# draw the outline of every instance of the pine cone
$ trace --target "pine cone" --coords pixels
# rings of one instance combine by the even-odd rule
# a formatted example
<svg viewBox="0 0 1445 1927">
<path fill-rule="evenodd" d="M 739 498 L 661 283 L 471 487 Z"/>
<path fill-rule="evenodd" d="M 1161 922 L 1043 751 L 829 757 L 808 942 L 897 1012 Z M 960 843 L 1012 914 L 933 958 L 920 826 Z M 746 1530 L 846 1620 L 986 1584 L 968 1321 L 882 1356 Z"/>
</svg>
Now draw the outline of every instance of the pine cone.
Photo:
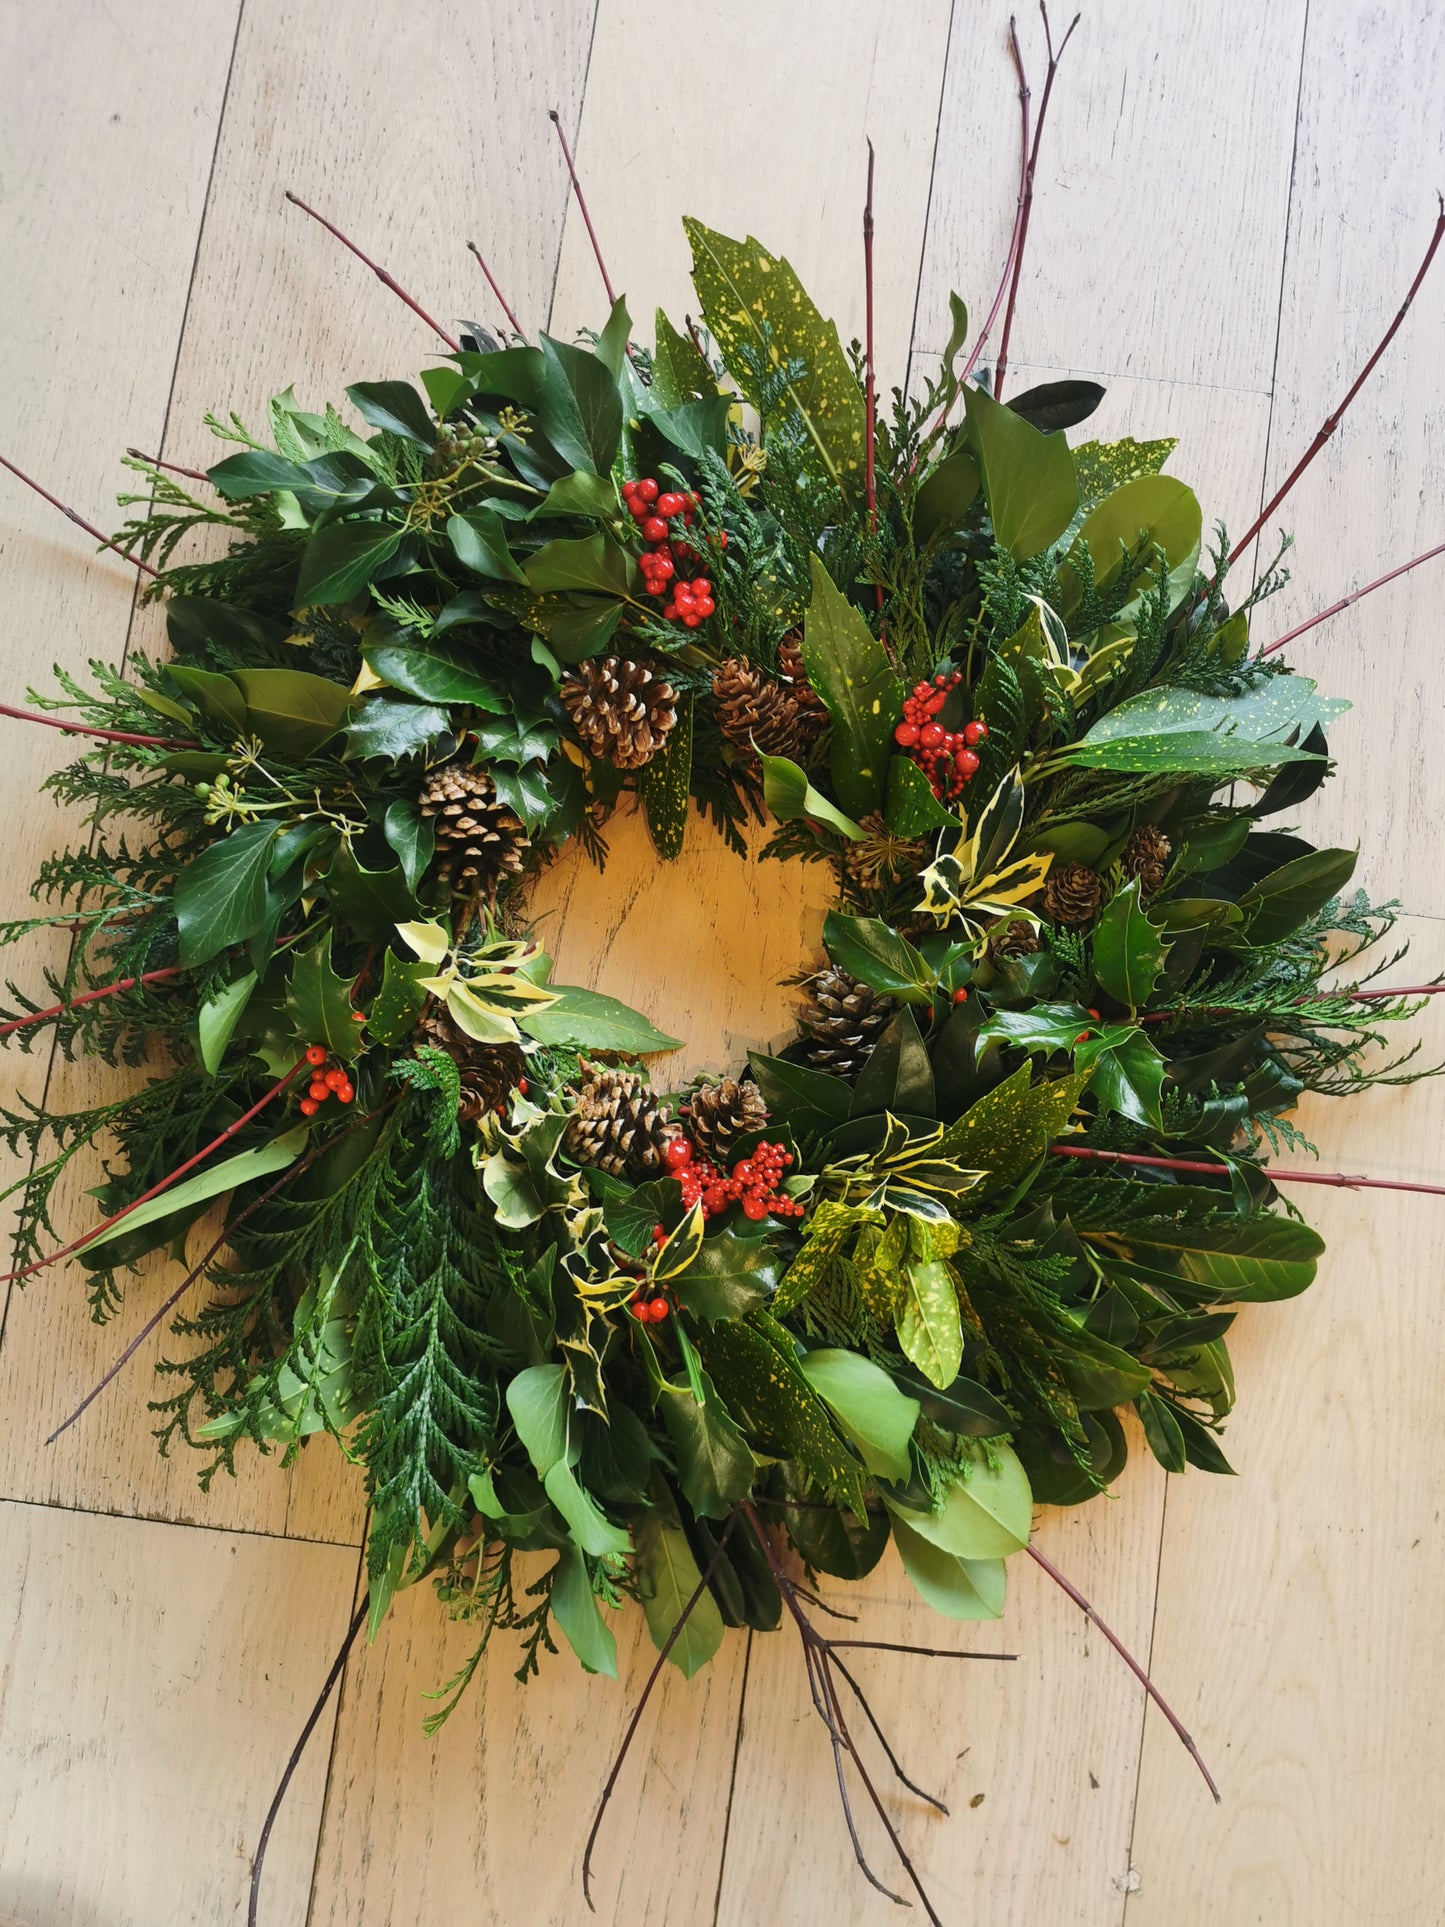
<svg viewBox="0 0 1445 1927">
<path fill-rule="evenodd" d="M 715 671 L 713 687 L 719 726 L 725 736 L 746 750 L 804 761 L 827 721 L 827 711 L 807 680 L 797 639 L 791 635 L 780 645 L 778 675 L 774 677 L 744 659 L 728 658 Z"/>
<path fill-rule="evenodd" d="M 725 1158 L 736 1141 L 747 1133 L 760 1129 L 767 1123 L 769 1114 L 756 1084 L 725 1078 L 717 1083 L 703 1086 L 692 1093 L 681 1114 L 687 1119 L 687 1133 L 698 1153 L 716 1163 Z"/>
<path fill-rule="evenodd" d="M 778 674 L 780 679 L 790 690 L 798 701 L 800 711 L 812 714 L 816 719 L 819 730 L 827 724 L 828 714 L 825 704 L 810 683 L 803 659 L 800 635 L 795 631 L 784 638 L 778 649 Z"/>
<path fill-rule="evenodd" d="M 849 1078 L 860 1070 L 893 1014 L 894 1003 L 839 968 L 828 966 L 811 979 L 799 1020 L 801 1029 L 811 1041 L 807 1054 L 812 1065 Z"/>
<path fill-rule="evenodd" d="M 1036 929 L 1024 919 L 1013 919 L 988 940 L 987 960 L 996 967 L 1007 960 L 1036 954 L 1042 946 L 1040 937 Z"/>
<path fill-rule="evenodd" d="M 611 657 L 585 660 L 568 671 L 559 692 L 582 744 L 594 758 L 610 761 L 621 770 L 642 768 L 663 746 L 677 719 L 676 690 L 656 674 L 653 666 Z"/>
<path fill-rule="evenodd" d="M 562 1142 L 568 1155 L 581 1165 L 597 1167 L 610 1175 L 640 1179 L 659 1174 L 665 1169 L 662 1152 L 671 1132 L 655 1094 L 644 1078 L 636 1073 L 584 1064 L 581 1091 L 570 1092 L 575 1105 Z"/>
<path fill-rule="evenodd" d="M 1083 865 L 1068 861 L 1051 867 L 1044 889 L 1043 906 L 1045 914 L 1054 922 L 1072 927 L 1083 927 L 1093 922 L 1099 910 L 1102 891 L 1101 879 L 1094 871 Z"/>
<path fill-rule="evenodd" d="M 1138 827 L 1128 837 L 1121 856 L 1121 865 L 1126 879 L 1139 879 L 1141 896 L 1156 892 L 1163 883 L 1172 849 L 1171 838 L 1154 826 L 1145 824 Z"/>
<path fill-rule="evenodd" d="M 424 1012 L 414 1032 L 414 1044 L 442 1049 L 456 1062 L 462 1081 L 457 1115 L 465 1121 L 474 1122 L 505 1104 L 514 1088 L 524 1079 L 526 1061 L 523 1051 L 515 1044 L 486 1045 L 469 1037 L 454 1024 L 444 1006 L 434 1001 Z"/>
<path fill-rule="evenodd" d="M 510 807 L 498 799 L 494 785 L 485 771 L 454 763 L 432 772 L 417 799 L 422 817 L 434 820 L 439 878 L 458 895 L 475 895 L 483 890 L 493 894 L 502 877 L 520 874 L 530 844 L 524 825 Z"/>
</svg>

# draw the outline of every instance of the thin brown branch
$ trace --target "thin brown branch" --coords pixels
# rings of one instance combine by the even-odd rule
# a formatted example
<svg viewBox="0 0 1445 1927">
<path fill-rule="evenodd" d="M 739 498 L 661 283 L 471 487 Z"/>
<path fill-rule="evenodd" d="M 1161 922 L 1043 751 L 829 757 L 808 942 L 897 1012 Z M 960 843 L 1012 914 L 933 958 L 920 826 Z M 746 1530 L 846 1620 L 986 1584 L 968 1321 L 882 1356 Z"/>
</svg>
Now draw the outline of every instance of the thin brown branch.
<svg viewBox="0 0 1445 1927">
<path fill-rule="evenodd" d="M 29 1026 L 61 1016 L 84 1005 L 119 994 L 134 987 L 168 979 L 180 974 L 183 966 L 171 966 L 119 980 L 108 985 L 81 993 L 72 999 L 28 1014 L 0 1025 L 0 1039 Z"/>
<path fill-rule="evenodd" d="M 1227 560 L 1231 565 L 1241 556 L 1288 495 L 1332 436 L 1353 400 L 1391 343 L 1427 274 L 1445 232 L 1445 194 L 1439 195 L 1439 214 L 1423 259 L 1401 305 L 1375 349 L 1337 407 L 1326 419 L 1305 453 L 1245 533 L 1230 551 Z"/>
<path fill-rule="evenodd" d="M 1193 1739 L 1150 1678 L 1147 1672 L 1118 1637 L 1099 1616 L 1089 1601 L 1036 1546 L 1031 1543 L 1024 1549 L 1097 1628 L 1142 1684 L 1149 1697 L 1160 1710 L 1194 1761 L 1217 1805 L 1222 1802 L 1222 1796 Z"/>
<path fill-rule="evenodd" d="M 1214 1176 L 1230 1176 L 1230 1166 L 1219 1162 L 1189 1160 L 1056 1143 L 1050 1146 L 1052 1154 Z M 1367 1177 L 1359 1175 L 1282 1170 L 1273 1166 L 1260 1166 L 1260 1174 L 1272 1183 L 1281 1181 L 1321 1185 L 1334 1188 L 1374 1188 L 1431 1195 L 1445 1196 L 1445 1186 Z"/>
<path fill-rule="evenodd" d="M 615 305 L 616 297 L 604 260 L 568 142 L 557 109 L 549 110 L 549 118 L 553 124 L 560 142 L 570 180 L 601 276 L 610 306 Z"/>
<path fill-rule="evenodd" d="M 1055 77 L 1064 52 L 1080 18 L 1078 14 L 1074 16 L 1057 50 L 1053 47 L 1051 30 L 1045 0 L 1040 0 L 1040 10 L 1044 23 L 1048 62 L 1034 137 L 1026 171 L 1024 193 L 1011 278 L 992 390 L 995 399 L 1001 399 L 1007 366 L 1008 348 L 1024 260 L 1034 194 L 1035 181 L 1046 117 Z"/>
<path fill-rule="evenodd" d="M 173 739 L 84 725 L 0 703 L 0 716 L 36 723 L 70 734 L 135 746 L 164 748 L 174 750 L 195 748 L 199 746 L 193 739 Z"/>
<path fill-rule="evenodd" d="M 363 1600 L 335 1657 L 325 1682 L 289 1757 L 265 1818 L 252 1866 L 249 1889 L 247 1927 L 257 1927 L 261 1884 L 265 1858 L 271 1833 L 293 1776 L 329 1699 L 340 1679 L 350 1652 L 368 1616 L 368 1602 Z"/>
<path fill-rule="evenodd" d="M 176 464 L 158 457 L 153 457 L 134 447 L 129 447 L 125 452 L 132 458 L 153 468 L 177 474 L 199 482 L 209 482 L 209 477 L 205 472 Z"/>
<path fill-rule="evenodd" d="M 1318 614 L 1303 622 L 1260 651 L 1261 658 L 1274 654 L 1302 635 L 1361 600 L 1368 595 L 1425 563 L 1445 553 L 1445 542 L 1416 556 L 1369 583 L 1343 597 Z"/>
<path fill-rule="evenodd" d="M 491 271 L 486 260 L 475 242 L 469 240 L 466 245 L 476 258 L 492 292 L 502 309 L 516 334 L 525 340 L 525 334 L 516 316 Z"/>
<path fill-rule="evenodd" d="M 59 1250 L 21 1268 L 0 1276 L 0 1284 L 22 1280 L 70 1256 L 152 1199 L 160 1195 L 234 1136 L 290 1085 L 308 1067 L 304 1059 L 273 1084 L 261 1098 L 209 1143 L 139 1197 Z"/>
<path fill-rule="evenodd" d="M 450 335 L 389 272 L 370 257 L 333 223 L 290 190 L 285 190 L 285 198 L 319 223 L 372 271 L 385 287 L 399 298 L 439 336 L 453 353 L 460 352 L 459 342 Z"/>
<path fill-rule="evenodd" d="M 153 578 L 158 575 L 158 570 L 140 557 L 125 550 L 77 512 L 59 499 L 6 457 L 0 454 L 0 464 L 34 492 L 94 538 L 101 546 L 111 551 Z"/>
</svg>

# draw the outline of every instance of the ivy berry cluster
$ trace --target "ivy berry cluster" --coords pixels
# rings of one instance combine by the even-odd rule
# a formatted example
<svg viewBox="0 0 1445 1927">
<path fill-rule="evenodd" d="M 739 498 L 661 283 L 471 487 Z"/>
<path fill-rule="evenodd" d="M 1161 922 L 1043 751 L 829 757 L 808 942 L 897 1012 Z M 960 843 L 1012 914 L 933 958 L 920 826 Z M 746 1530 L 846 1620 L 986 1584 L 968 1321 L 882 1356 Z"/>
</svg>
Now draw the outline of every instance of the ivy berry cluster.
<svg viewBox="0 0 1445 1927">
<path fill-rule="evenodd" d="M 622 483 L 623 498 L 647 545 L 638 558 L 648 595 L 667 599 L 661 613 L 666 620 L 678 621 L 691 630 L 715 612 L 711 581 L 703 574 L 687 580 L 678 575 L 678 564 L 691 564 L 702 560 L 695 548 L 675 536 L 669 525 L 680 518 L 684 529 L 690 528 L 696 517 L 697 497 L 692 492 L 663 491 L 656 478 L 648 477 Z M 725 534 L 719 538 L 721 546 L 726 546 Z"/>
<path fill-rule="evenodd" d="M 324 1102 L 333 1097 L 342 1105 L 349 1105 L 354 1099 L 354 1088 L 344 1067 L 339 1064 L 326 1069 L 329 1052 L 321 1044 L 314 1044 L 305 1051 L 305 1062 L 312 1068 L 312 1076 L 306 1097 L 301 1100 L 299 1107 L 302 1116 L 313 1117 Z"/>
<path fill-rule="evenodd" d="M 981 763 L 975 747 L 987 738 L 987 727 L 981 720 L 970 721 L 960 732 L 947 731 L 937 719 L 951 693 L 963 679 L 958 670 L 919 682 L 904 703 L 903 718 L 895 728 L 894 739 L 926 775 L 937 801 L 955 800 Z"/>
<path fill-rule="evenodd" d="M 768 1216 L 801 1218 L 806 1207 L 777 1189 L 794 1158 L 782 1143 L 760 1142 L 750 1155 L 735 1162 L 730 1176 L 697 1151 L 689 1138 L 679 1134 L 668 1141 L 664 1155 L 665 1164 L 681 1183 L 685 1211 L 700 1204 L 704 1220 L 718 1216 L 739 1201 L 745 1216 L 758 1223 Z"/>
</svg>

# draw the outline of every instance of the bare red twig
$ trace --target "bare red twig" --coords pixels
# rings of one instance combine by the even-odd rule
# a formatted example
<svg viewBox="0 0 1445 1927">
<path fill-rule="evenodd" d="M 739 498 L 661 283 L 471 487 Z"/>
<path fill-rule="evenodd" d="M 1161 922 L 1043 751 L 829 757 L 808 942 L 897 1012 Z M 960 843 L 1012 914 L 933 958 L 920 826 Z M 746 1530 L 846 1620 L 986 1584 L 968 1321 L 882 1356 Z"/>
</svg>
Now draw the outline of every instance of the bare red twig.
<svg viewBox="0 0 1445 1927">
<path fill-rule="evenodd" d="M 571 183 L 603 282 L 609 305 L 615 305 L 616 297 L 604 260 L 568 142 L 562 127 L 557 109 L 548 111 L 560 142 Z"/>
<path fill-rule="evenodd" d="M 19 1269 L 0 1276 L 0 1284 L 24 1279 L 64 1259 L 90 1243 L 100 1234 L 123 1220 L 141 1206 L 166 1191 L 188 1172 L 207 1158 L 249 1123 L 308 1067 L 304 1060 L 272 1085 L 260 1099 L 209 1143 L 139 1197 L 64 1247 Z"/>
<path fill-rule="evenodd" d="M 1039 2 L 1045 31 L 1048 62 L 1034 137 L 1026 171 L 1024 193 L 1012 268 L 1012 273 L 993 385 L 994 398 L 1001 399 L 1007 366 L 1008 348 L 1025 253 L 1033 200 L 1035 180 L 1046 116 L 1056 73 L 1069 40 L 1078 24 L 1080 16 L 1076 13 L 1055 52 L 1045 0 Z"/>
<path fill-rule="evenodd" d="M 1297 483 L 1333 434 L 1354 398 L 1391 343 L 1427 274 L 1445 232 L 1445 195 L 1438 195 L 1440 210 L 1426 253 L 1399 309 L 1373 352 L 1337 407 L 1327 418 L 1304 454 L 1246 532 L 1229 552 L 1228 563 L 1232 565 L 1247 548 Z"/>
<path fill-rule="evenodd" d="M 459 343 L 396 281 L 392 275 L 369 256 L 335 225 L 293 192 L 286 189 L 285 198 L 319 223 L 370 269 L 383 284 L 419 316 L 447 345 L 453 353 L 460 352 Z"/>
<path fill-rule="evenodd" d="M 126 451 L 127 455 L 154 468 L 171 472 L 201 482 L 209 482 L 209 477 L 205 472 L 176 464 L 158 457 L 153 457 L 134 447 L 129 447 Z"/>
<path fill-rule="evenodd" d="M 476 258 L 492 292 L 502 309 L 516 334 L 525 338 L 524 332 L 514 312 L 500 288 L 477 244 L 469 240 L 466 245 Z"/>
<path fill-rule="evenodd" d="M 139 557 L 123 549 L 91 523 L 45 488 L 5 456 L 0 455 L 0 464 L 42 498 L 93 537 L 101 546 L 114 552 L 124 560 L 154 578 L 158 575 L 157 569 Z"/>
<path fill-rule="evenodd" d="M 1052 1154 L 1191 1173 L 1228 1176 L 1230 1167 L 1217 1161 L 1190 1160 L 1056 1143 L 1050 1146 Z M 1337 1173 L 1302 1172 L 1263 1166 L 1260 1173 L 1272 1183 L 1280 1181 L 1322 1185 L 1337 1188 L 1374 1188 L 1445 1196 L 1445 1186 Z"/>
<path fill-rule="evenodd" d="M 873 252 L 874 230 L 873 194 L 875 157 L 873 145 L 870 138 L 867 142 L 868 158 L 866 192 L 862 229 L 863 239 L 865 291 L 865 494 L 870 530 L 876 533 L 877 521 L 876 458 L 876 399 L 874 321 L 874 273 Z M 883 591 L 881 582 L 876 584 L 878 607 L 882 607 Z"/>
<path fill-rule="evenodd" d="M 174 739 L 133 733 L 80 724 L 0 703 L 0 715 L 39 724 L 59 730 L 65 733 L 136 746 L 155 747 L 175 750 L 195 748 L 199 746 L 193 739 Z"/>
<path fill-rule="evenodd" d="M 292 1779 L 308 1743 L 329 1699 L 340 1679 L 350 1652 L 368 1616 L 369 1603 L 363 1600 L 336 1655 L 323 1687 L 291 1752 L 264 1821 L 252 1867 L 249 1889 L 247 1927 L 257 1927 L 262 1874 L 270 1836 Z"/>
<path fill-rule="evenodd" d="M 1036 1546 L 1031 1543 L 1025 1548 L 1029 1554 L 1098 1629 L 1142 1684 L 1147 1694 L 1163 1714 L 1197 1766 L 1217 1804 L 1222 1802 L 1222 1796 L 1193 1739 L 1143 1668 L 1118 1637 L 1099 1616 L 1091 1604 L 1082 1594 Z"/>
<path fill-rule="evenodd" d="M 0 1039 L 17 1031 L 65 1014 L 81 1006 L 119 994 L 138 985 L 144 985 L 174 977 L 181 972 L 182 966 L 171 966 L 119 980 L 108 985 L 81 993 L 69 1001 L 39 1010 L 0 1025 Z"/>
<path fill-rule="evenodd" d="M 1291 642 L 1375 591 L 1423 564 L 1445 553 L 1445 542 L 1414 557 L 1371 582 L 1343 597 L 1326 609 L 1305 621 L 1259 651 L 1262 658 L 1266 657 L 1282 649 Z"/>
</svg>

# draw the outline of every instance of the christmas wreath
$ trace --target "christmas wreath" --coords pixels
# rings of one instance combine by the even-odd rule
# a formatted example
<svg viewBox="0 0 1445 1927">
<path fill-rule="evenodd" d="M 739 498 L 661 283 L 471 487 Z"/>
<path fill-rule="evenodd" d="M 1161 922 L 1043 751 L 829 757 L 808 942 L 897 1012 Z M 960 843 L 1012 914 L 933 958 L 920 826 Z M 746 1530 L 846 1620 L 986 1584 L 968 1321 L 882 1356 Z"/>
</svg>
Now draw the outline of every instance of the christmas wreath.
<svg viewBox="0 0 1445 1927">
<path fill-rule="evenodd" d="M 25 1152 L 14 1278 L 73 1256 L 101 1319 L 120 1306 L 122 1273 L 155 1248 L 183 1253 L 206 1301 L 177 1316 L 158 1433 L 205 1449 L 204 1483 L 248 1441 L 287 1459 L 327 1432 L 366 1473 L 370 1631 L 400 1588 L 431 1579 L 445 1610 L 476 1625 L 476 1653 L 444 1693 L 446 1716 L 499 1627 L 521 1635 L 523 1676 L 559 1635 L 589 1671 L 615 1672 L 612 1611 L 636 1600 L 663 1655 L 691 1676 L 733 1627 L 797 1626 L 830 1742 L 853 1755 L 839 1681 L 855 1687 L 790 1564 L 856 1581 L 893 1545 L 922 1598 L 953 1619 L 996 1618 L 1035 1504 L 1079 1504 L 1119 1478 L 1128 1409 L 1167 1470 L 1230 1471 L 1218 1435 L 1235 1397 L 1225 1335 L 1240 1305 L 1294 1297 L 1313 1279 L 1322 1240 L 1277 1193 L 1296 1099 L 1419 1074 L 1368 1050 L 1417 1003 L 1363 983 L 1353 961 L 1390 931 L 1392 909 L 1347 892 L 1356 858 L 1276 826 L 1327 778 L 1337 702 L 1250 638 L 1254 613 L 1285 578 L 1278 558 L 1235 598 L 1229 541 L 1165 467 L 1173 442 L 1067 440 L 1104 392 L 1075 380 L 1005 397 L 1006 350 L 986 377 L 964 313 L 926 391 L 877 409 L 870 344 L 845 348 L 782 258 L 688 221 L 701 326 L 656 320 L 649 350 L 618 299 L 596 337 L 498 341 L 475 325 L 419 378 L 353 384 L 349 417 L 277 394 L 263 432 L 212 418 L 233 451 L 202 475 L 132 456 L 144 484 L 116 541 L 164 600 L 171 653 L 30 700 L 94 744 L 46 784 L 95 834 L 42 867 L 43 914 L 2 934 L 63 922 L 74 941 L 46 1005 L 21 995 L 7 1032 L 147 1069 L 128 1096 L 71 1114 L 37 1104 L 4 1116 L 6 1141 Z M 555 979 L 528 916 L 529 884 L 572 841 L 602 864 L 608 818 L 634 802 L 665 862 L 692 836 L 772 825 L 763 859 L 830 865 L 837 894 L 803 974 L 796 1037 L 679 1090 L 651 1060 L 675 1045 L 634 1008 Z M 95 1226 L 55 1251 L 55 1183 L 78 1151 L 111 1144 Z M 1001 297 L 1017 290 L 1026 194 Z M 198 1257 L 187 1244 L 219 1203 L 222 1219 Z"/>
</svg>

